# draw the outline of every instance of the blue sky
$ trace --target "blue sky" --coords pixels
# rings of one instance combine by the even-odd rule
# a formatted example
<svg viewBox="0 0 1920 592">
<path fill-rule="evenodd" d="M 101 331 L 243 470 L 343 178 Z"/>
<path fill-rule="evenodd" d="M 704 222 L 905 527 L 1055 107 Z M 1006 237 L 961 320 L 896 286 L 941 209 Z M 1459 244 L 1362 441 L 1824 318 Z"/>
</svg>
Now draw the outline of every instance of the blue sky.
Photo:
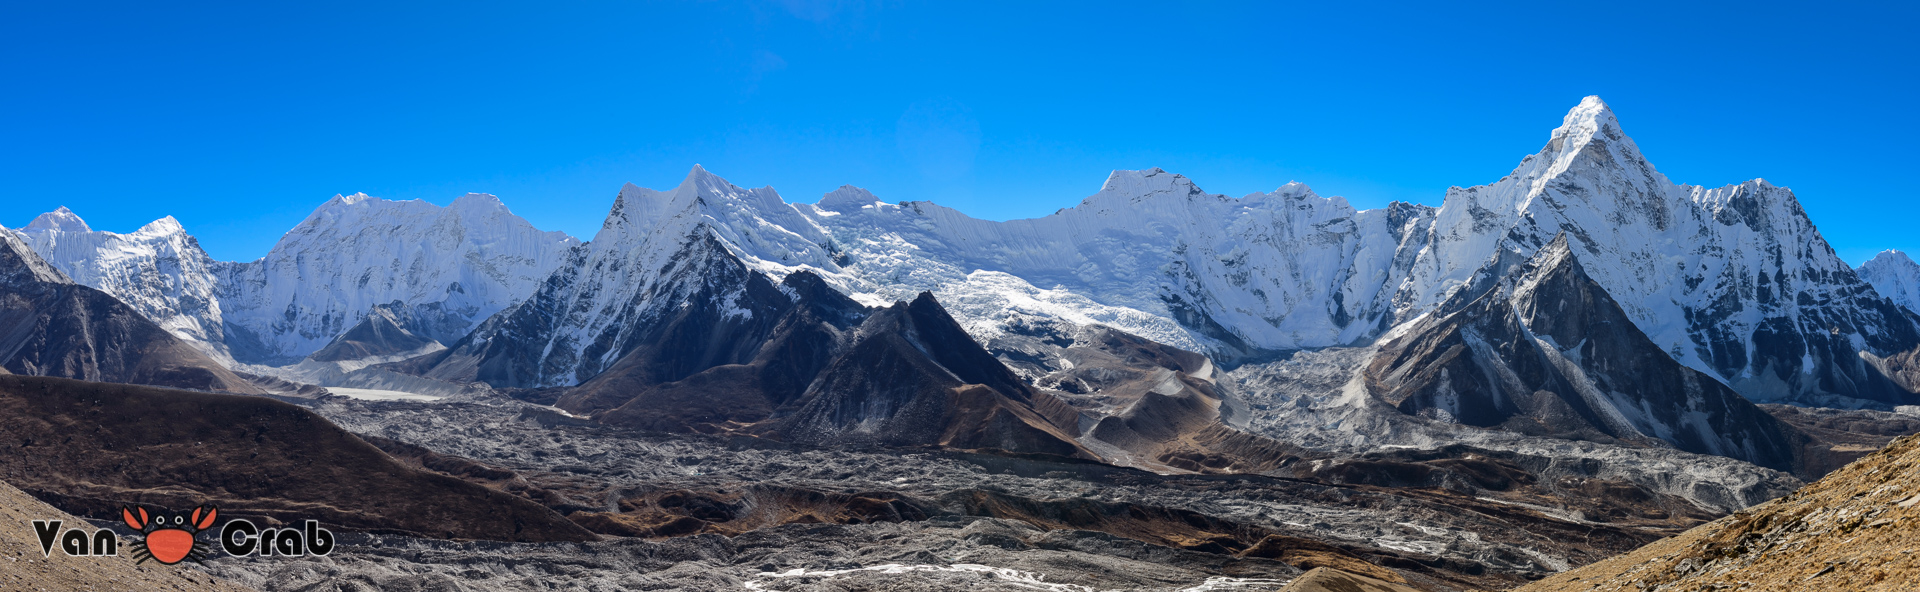
<svg viewBox="0 0 1920 592">
<path fill-rule="evenodd" d="M 446 203 L 468 191 L 493 193 L 536 225 L 590 238 L 622 183 L 669 188 L 696 162 L 742 186 L 774 185 L 789 201 L 810 202 L 842 183 L 864 186 L 888 201 L 929 199 L 990 220 L 1044 215 L 1095 192 L 1110 170 L 1160 167 L 1192 177 L 1205 190 L 1238 196 L 1298 180 L 1364 208 L 1399 200 L 1437 204 L 1448 186 L 1491 183 L 1541 146 L 1566 110 L 1590 93 L 1603 96 L 1657 167 L 1677 181 L 1714 186 L 1759 177 L 1793 188 L 1829 241 L 1852 264 L 1886 247 L 1920 252 L 1920 195 L 1912 180 L 1920 130 L 1912 102 L 1920 76 L 1914 5 L 1518 3 L 1470 8 L 1387 3 L 1001 3 L 717 2 L 576 4 L 558 8 L 479 3 L 332 3 L 326 8 L 254 3 L 177 8 L 160 4 L 11 3 L 0 14 L 0 225 L 19 227 L 40 212 L 68 205 L 96 228 L 126 232 L 163 215 L 175 215 L 217 259 L 254 259 L 310 211 L 337 192 Z"/>
</svg>

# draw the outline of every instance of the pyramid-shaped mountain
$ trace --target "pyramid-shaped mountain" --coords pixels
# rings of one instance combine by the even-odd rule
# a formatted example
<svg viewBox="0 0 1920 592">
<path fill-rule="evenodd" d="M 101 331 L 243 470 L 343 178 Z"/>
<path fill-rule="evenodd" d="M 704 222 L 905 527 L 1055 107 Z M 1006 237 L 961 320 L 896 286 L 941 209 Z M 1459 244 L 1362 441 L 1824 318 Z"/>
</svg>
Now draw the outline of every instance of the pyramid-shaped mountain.
<svg viewBox="0 0 1920 592">
<path fill-rule="evenodd" d="M 1545 436 L 1634 445 L 1672 446 L 1691 452 L 1732 457 L 1786 472 L 1800 468 L 1799 455 L 1808 439 L 1709 376 L 1676 363 L 1633 324 L 1619 304 L 1588 275 L 1566 236 L 1562 234 L 1519 265 L 1490 264 L 1483 276 L 1509 270 L 1479 292 L 1460 291 L 1437 311 L 1384 345 L 1367 370 L 1368 389 L 1403 412 L 1451 422 Z"/>
</svg>

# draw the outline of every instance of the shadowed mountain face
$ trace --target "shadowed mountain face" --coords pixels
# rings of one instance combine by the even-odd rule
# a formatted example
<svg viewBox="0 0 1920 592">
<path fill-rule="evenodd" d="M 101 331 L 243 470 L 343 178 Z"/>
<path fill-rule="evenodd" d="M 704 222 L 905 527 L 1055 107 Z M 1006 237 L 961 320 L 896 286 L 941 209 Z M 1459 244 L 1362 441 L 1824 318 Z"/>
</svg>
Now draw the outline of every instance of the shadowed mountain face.
<svg viewBox="0 0 1920 592">
<path fill-rule="evenodd" d="M 669 431 L 718 431 L 794 410 L 811 382 L 849 342 L 850 333 L 871 311 L 829 288 L 810 272 L 794 272 L 777 285 L 763 275 L 734 266 L 716 266 L 729 272 L 649 327 L 636 332 L 646 340 L 601 374 L 569 392 L 556 405 L 580 413 L 601 413 L 604 422 Z M 709 293 L 713 287 L 725 287 L 733 273 L 743 274 L 735 298 L 722 300 Z"/>
<path fill-rule="evenodd" d="M 0 362 L 11 374 L 53 376 L 96 381 L 144 384 L 201 390 L 256 394 L 263 392 L 106 293 L 73 283 L 45 262 L 9 231 L 0 230 Z"/>
<path fill-rule="evenodd" d="M 1030 388 L 976 342 L 948 315 L 931 294 L 923 293 L 911 303 L 899 303 L 878 312 L 859 327 L 849 345 L 835 357 L 803 395 L 804 402 L 797 411 L 779 421 L 777 430 L 788 439 L 812 443 L 875 443 L 891 445 L 938 445 L 959 448 L 986 448 L 1098 458 L 1074 442 L 1074 425 L 1057 426 L 1044 417 L 1042 409 L 1062 407 L 1060 402 Z"/>
<path fill-rule="evenodd" d="M 0 376 L 0 466 L 11 483 L 73 513 L 100 519 L 114 518 L 121 504 L 140 503 L 182 508 L 214 503 L 226 516 L 261 516 L 282 522 L 314 518 L 332 527 L 409 533 L 415 536 L 520 541 L 578 541 L 596 538 L 550 510 L 516 496 L 438 474 L 409 469 L 376 448 L 310 411 L 263 397 L 244 397 L 38 377 Z"/>
<path fill-rule="evenodd" d="M 930 295 L 874 312 L 844 297 L 807 272 L 795 272 L 776 286 L 759 274 L 752 274 L 741 293 L 759 297 L 729 301 L 752 312 L 731 316 L 714 306 L 719 300 L 695 299 L 680 307 L 662 326 L 641 331 L 657 340 L 638 347 L 610 369 L 563 396 L 556 405 L 580 413 L 593 413 L 600 422 L 669 431 L 715 432 L 744 430 L 812 444 L 847 443 L 987 448 L 1096 458 L 1075 444 L 1070 429 L 1051 424 L 1037 406 L 1060 404 L 1031 390 L 962 331 Z"/>
<path fill-rule="evenodd" d="M 581 342 L 565 334 L 565 309 L 546 295 L 563 293 L 564 268 L 540 295 L 496 317 L 446 351 L 386 366 L 443 380 L 480 380 L 499 386 L 538 385 L 572 368 L 583 372 L 614 360 L 557 399 L 556 406 L 611 424 L 665 431 L 712 433 L 742 431 L 822 444 L 831 442 L 988 448 L 1098 458 L 1076 444 L 1073 424 L 1055 425 L 1047 419 L 1048 410 L 1065 409 L 1060 402 L 1035 392 L 970 337 L 929 294 L 876 312 L 860 305 L 805 270 L 792 273 L 778 283 L 747 267 L 710 233 L 698 227 L 618 315 L 623 321 L 610 325 L 581 350 L 588 360 L 555 357 L 546 342 Z"/>
<path fill-rule="evenodd" d="M 419 336 L 406 328 L 413 319 L 403 304 L 397 302 L 392 305 L 374 305 L 363 320 L 318 351 L 310 355 L 308 359 L 323 362 L 360 360 L 368 358 L 399 355 L 417 351 L 435 344 L 434 340 Z"/>
<path fill-rule="evenodd" d="M 586 270 L 589 263 L 580 252 L 560 268 L 533 296 L 493 316 L 442 352 L 394 365 L 394 370 L 452 382 L 483 382 L 496 387 L 572 386 L 592 379 L 635 350 L 657 343 L 676 326 L 675 319 L 685 316 L 680 305 L 705 306 L 728 318 L 714 320 L 749 329 L 755 323 L 771 320 L 772 284 L 747 268 L 710 234 L 697 228 L 682 239 L 670 253 L 649 261 L 622 261 Z M 676 379 L 713 364 L 701 361 L 703 356 L 714 363 L 743 362 L 742 351 L 713 350 L 682 356 L 680 367 L 646 368 L 653 375 Z M 628 298 L 608 309 L 578 310 L 591 296 L 607 290 L 629 290 Z M 652 278 L 633 285 L 591 281 L 599 274 L 610 274 L 609 265 L 622 273 Z M 577 316 L 612 317 L 602 328 L 584 331 L 570 324 Z M 724 349 L 728 340 L 715 338 L 711 342 Z M 739 347 L 750 352 L 752 344 Z"/>
<path fill-rule="evenodd" d="M 1384 346 L 1368 370 L 1368 385 L 1375 394 L 1404 412 L 1475 426 L 1496 427 L 1529 434 L 1633 445 L 1670 445 L 1686 451 L 1732 457 L 1783 471 L 1801 468 L 1797 455 L 1808 440 L 1719 382 L 1672 360 L 1633 325 L 1615 301 L 1586 275 L 1562 236 L 1507 274 L 1488 274 L 1499 282 L 1454 298 L 1435 314 Z"/>
</svg>

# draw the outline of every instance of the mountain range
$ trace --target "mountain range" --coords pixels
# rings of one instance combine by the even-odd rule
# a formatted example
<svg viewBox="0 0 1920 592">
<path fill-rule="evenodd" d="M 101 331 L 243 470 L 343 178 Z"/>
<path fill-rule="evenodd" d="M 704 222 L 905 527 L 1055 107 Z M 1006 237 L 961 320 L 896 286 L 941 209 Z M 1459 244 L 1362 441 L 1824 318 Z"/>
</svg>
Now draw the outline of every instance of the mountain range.
<svg viewBox="0 0 1920 592">
<path fill-rule="evenodd" d="M 1201 390 L 1185 401 L 1210 423 L 1243 428 L 1259 420 L 1216 375 L 1293 359 L 1299 352 L 1365 350 L 1352 369 L 1379 402 L 1430 421 L 1605 442 L 1674 447 L 1787 469 L 1795 466 L 1798 432 L 1767 419 L 1752 402 L 1881 409 L 1915 403 L 1920 317 L 1912 310 L 1920 268 L 1893 251 L 1855 270 L 1837 258 L 1789 190 L 1759 180 L 1713 188 L 1672 183 L 1647 161 L 1604 102 L 1589 96 L 1511 174 L 1489 185 L 1449 189 L 1439 207 L 1400 203 L 1364 212 L 1296 183 L 1239 198 L 1204 192 L 1185 177 L 1157 169 L 1114 172 L 1095 195 L 1047 217 L 993 223 L 929 202 L 886 203 L 864 189 L 844 186 L 812 204 L 789 203 L 770 188 L 744 189 L 697 166 L 671 191 L 624 186 L 591 242 L 536 229 L 488 195 L 470 194 L 445 207 L 352 195 L 329 200 L 253 263 L 214 262 L 171 217 L 127 235 L 94 231 L 65 208 L 38 217 L 19 233 L 54 269 L 115 297 L 223 365 L 272 375 L 299 362 L 390 362 L 369 370 L 508 389 L 572 389 L 558 404 L 602 419 L 704 429 L 777 420 L 784 426 L 857 425 L 871 433 L 916 399 L 859 399 L 870 415 L 805 410 L 867 387 L 880 361 L 843 358 L 884 333 L 904 342 L 873 351 L 920 352 L 896 363 L 938 370 L 906 381 L 948 391 L 981 384 L 1024 425 L 1071 444 L 1055 452 L 1120 459 L 1091 429 L 1111 417 L 1138 420 L 1153 396 L 1119 403 L 1076 395 L 1090 383 L 1071 372 L 1073 343 L 1031 338 L 1035 326 L 1062 336 L 1094 328 L 1201 356 L 1208 368 L 1120 365 L 1141 372 L 1175 372 Z M 952 324 L 997 360 L 978 383 L 932 352 L 925 328 Z M 755 399 L 720 414 L 709 394 L 744 384 Z M 1192 436 L 1195 424 L 1150 439 L 1158 446 Z"/>
<path fill-rule="evenodd" d="M 1449 189 L 1438 207 L 1403 203 L 1365 211 L 1296 183 L 1238 198 L 1204 192 L 1187 178 L 1158 169 L 1113 172 L 1096 194 L 1044 218 L 993 222 L 928 202 L 891 202 L 846 185 L 811 203 L 790 203 L 771 188 L 743 189 L 697 165 L 669 191 L 622 186 L 592 241 L 537 229 L 491 196 L 471 193 L 446 206 L 354 195 L 329 199 L 255 262 L 216 261 L 170 216 L 126 234 L 96 231 L 64 206 L 0 236 L 0 371 L 18 396 L 0 426 L 19 447 L 66 459 L 15 462 L 7 478 L 72 513 L 111 514 L 112 499 L 148 495 L 170 472 L 125 473 L 125 467 L 185 466 L 208 491 L 254 486 L 252 511 L 272 513 L 315 500 L 363 505 L 329 519 L 370 533 L 325 573 L 382 580 L 526 553 L 528 548 L 429 542 L 432 538 L 589 542 L 531 554 L 538 587 L 575 553 L 634 557 L 628 538 L 675 539 L 660 556 L 742 554 L 725 575 L 682 569 L 707 587 L 851 572 L 779 554 L 866 531 L 824 527 L 905 523 L 846 565 L 942 567 L 951 548 L 1076 553 L 1088 583 L 1117 559 L 1263 577 L 1330 568 L 1420 590 L 1505 587 L 1600 559 L 1715 517 L 1778 498 L 1920 426 L 1920 265 L 1892 250 L 1854 269 L 1837 257 L 1789 190 L 1758 179 L 1718 188 L 1673 183 L 1649 163 L 1602 100 L 1586 97 L 1512 173 L 1488 185 Z M 248 471 L 259 450 L 290 455 L 308 481 L 266 487 Z M 447 509 L 477 503 L 460 532 L 382 510 L 402 501 Z M 333 500 L 312 477 L 366 490 L 364 467 L 400 480 L 405 500 L 364 492 Z M 54 437 L 86 425 L 140 440 L 138 447 Z M 225 428 L 223 456 L 165 454 Z M 292 586 L 233 563 L 219 569 L 270 588 Z M 560 569 L 599 582 L 622 569 Z M 1338 572 L 1296 581 L 1347 581 Z"/>
<path fill-rule="evenodd" d="M 79 283 L 110 293 L 207 354 L 230 364 L 285 365 L 312 354 L 361 321 L 376 305 L 408 309 L 412 332 L 429 339 L 451 341 L 465 335 L 472 326 L 530 294 L 579 242 L 563 233 L 539 231 L 488 194 L 469 194 L 443 208 L 420 200 L 397 202 L 357 195 L 333 197 L 284 236 L 264 258 L 249 262 L 217 262 L 170 216 L 126 234 L 91 230 L 81 218 L 64 207 L 40 216 L 19 231 L 39 254 Z"/>
</svg>

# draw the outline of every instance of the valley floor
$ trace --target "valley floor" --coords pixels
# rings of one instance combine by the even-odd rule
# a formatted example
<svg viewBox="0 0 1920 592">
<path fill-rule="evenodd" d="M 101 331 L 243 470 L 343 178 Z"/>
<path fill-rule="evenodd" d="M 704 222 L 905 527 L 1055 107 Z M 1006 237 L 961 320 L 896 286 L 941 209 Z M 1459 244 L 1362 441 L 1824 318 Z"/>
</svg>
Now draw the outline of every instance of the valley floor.
<svg viewBox="0 0 1920 592">
<path fill-rule="evenodd" d="M 1271 589 L 1311 567 L 1338 567 L 1436 590 L 1505 588 L 1640 546 L 1665 533 L 1554 517 L 1521 506 L 1442 491 L 1350 486 L 1258 476 L 1166 476 L 1086 462 L 920 449 L 829 450 L 787 446 L 758 439 L 652 434 L 596 425 L 504 397 L 488 396 L 442 403 L 323 400 L 313 410 L 401 457 L 542 501 L 601 533 L 631 535 L 602 542 L 531 544 L 460 542 L 374 535 L 347 535 L 333 556 L 295 560 L 224 559 L 211 565 L 218 575 L 268 591 L 340 588 L 453 590 L 618 589 L 1218 590 Z"/>
</svg>

